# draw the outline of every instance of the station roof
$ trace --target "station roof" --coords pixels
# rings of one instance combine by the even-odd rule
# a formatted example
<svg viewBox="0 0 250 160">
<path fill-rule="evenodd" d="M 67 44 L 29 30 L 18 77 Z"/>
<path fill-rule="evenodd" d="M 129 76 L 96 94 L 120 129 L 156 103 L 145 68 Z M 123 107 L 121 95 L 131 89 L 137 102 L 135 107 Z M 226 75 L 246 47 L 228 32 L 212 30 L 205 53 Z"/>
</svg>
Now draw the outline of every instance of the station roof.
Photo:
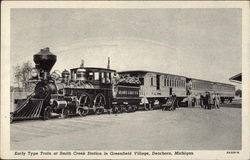
<svg viewBox="0 0 250 160">
<path fill-rule="evenodd" d="M 234 82 L 241 83 L 242 81 L 242 73 L 240 73 L 230 78 L 229 79 L 229 80 Z"/>
</svg>

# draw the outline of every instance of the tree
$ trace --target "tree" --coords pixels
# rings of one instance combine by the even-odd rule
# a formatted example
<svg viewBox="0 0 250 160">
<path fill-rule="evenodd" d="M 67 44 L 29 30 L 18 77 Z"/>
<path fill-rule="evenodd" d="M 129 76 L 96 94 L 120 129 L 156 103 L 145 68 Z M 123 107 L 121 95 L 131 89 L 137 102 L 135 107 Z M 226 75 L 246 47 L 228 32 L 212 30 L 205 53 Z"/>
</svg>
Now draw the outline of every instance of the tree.
<svg viewBox="0 0 250 160">
<path fill-rule="evenodd" d="M 18 85 L 18 88 L 25 88 L 24 89 L 25 91 L 30 88 L 29 81 L 28 83 L 30 73 L 33 67 L 32 68 L 32 63 L 30 61 L 26 61 L 28 62 L 24 62 L 21 66 L 18 65 L 14 67 L 14 74 L 15 80 Z M 22 87 L 20 85 L 21 82 L 22 86 Z"/>
<path fill-rule="evenodd" d="M 236 96 L 238 96 L 242 97 L 242 90 L 241 89 L 237 89 L 235 93 Z"/>
<path fill-rule="evenodd" d="M 25 90 L 29 89 L 30 85 L 29 87 L 29 83 L 28 81 L 30 77 L 30 73 L 32 69 L 32 65 L 30 61 L 23 63 L 21 70 L 22 70 L 22 83 Z"/>
<path fill-rule="evenodd" d="M 16 84 L 17 82 L 18 88 L 20 88 L 20 83 L 22 78 L 22 74 L 21 67 L 18 65 L 14 67 L 14 77 Z"/>
</svg>

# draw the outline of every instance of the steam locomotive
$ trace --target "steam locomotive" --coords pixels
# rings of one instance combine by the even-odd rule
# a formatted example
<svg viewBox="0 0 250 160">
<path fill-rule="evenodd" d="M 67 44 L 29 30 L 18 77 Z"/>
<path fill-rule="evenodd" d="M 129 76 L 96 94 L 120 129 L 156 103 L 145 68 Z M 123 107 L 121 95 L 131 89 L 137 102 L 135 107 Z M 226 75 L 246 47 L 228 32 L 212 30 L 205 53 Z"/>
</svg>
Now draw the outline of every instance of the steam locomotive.
<svg viewBox="0 0 250 160">
<path fill-rule="evenodd" d="M 71 115 L 76 115 L 85 116 L 90 113 L 99 114 L 103 113 L 104 111 L 116 113 L 123 112 L 132 112 L 137 110 L 141 100 L 139 96 L 139 89 L 140 82 L 135 77 L 123 78 L 118 79 L 116 71 L 108 68 L 96 68 L 84 67 L 82 63 L 80 67 L 71 69 L 70 72 L 66 70 L 62 72 L 61 76 L 54 72 L 51 75 L 50 72 L 57 59 L 56 55 L 52 54 L 49 50 L 49 48 L 40 49 L 40 52 L 34 55 L 35 68 L 31 72 L 31 77 L 30 82 L 35 83 L 36 85 L 33 93 L 16 109 L 11 116 L 11 120 L 25 119 L 42 118 L 45 120 L 50 119 L 53 113 L 56 113 L 65 118 Z"/>
<path fill-rule="evenodd" d="M 34 92 L 23 101 L 11 115 L 11 120 L 41 118 L 45 120 L 50 119 L 55 113 L 63 118 L 73 115 L 85 116 L 88 114 L 101 114 L 105 112 L 111 113 L 133 112 L 141 108 L 148 110 L 159 108 L 167 103 L 171 96 L 176 96 L 177 101 L 177 105 L 184 101 L 187 97 L 194 99 L 206 91 L 220 95 L 222 104 L 226 100 L 233 101 L 235 90 L 235 86 L 228 84 L 221 83 L 202 80 L 176 75 L 149 71 L 123 71 L 118 73 L 114 70 L 110 69 L 109 60 L 107 68 L 84 67 L 84 61 L 79 67 L 70 69 L 70 71 L 65 69 L 62 73 L 55 72 L 51 73 L 50 72 L 57 59 L 56 55 L 50 52 L 49 48 L 45 48 L 33 56 L 35 67 L 31 72 L 31 76 L 30 83 L 35 83 Z"/>
</svg>

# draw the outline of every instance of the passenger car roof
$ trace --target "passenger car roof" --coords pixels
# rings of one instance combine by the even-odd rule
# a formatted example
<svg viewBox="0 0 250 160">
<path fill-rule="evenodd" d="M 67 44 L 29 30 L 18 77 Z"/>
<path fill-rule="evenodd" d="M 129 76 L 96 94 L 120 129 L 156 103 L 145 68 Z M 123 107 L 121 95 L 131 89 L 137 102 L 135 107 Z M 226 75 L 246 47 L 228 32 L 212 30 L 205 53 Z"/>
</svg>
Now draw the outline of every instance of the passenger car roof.
<svg viewBox="0 0 250 160">
<path fill-rule="evenodd" d="M 117 73 L 144 73 L 144 74 L 148 73 L 152 73 L 164 75 L 170 75 L 180 77 L 187 78 L 187 77 L 179 75 L 172 74 L 159 72 L 152 71 L 142 70 L 128 70 L 126 71 L 120 71 Z"/>
<path fill-rule="evenodd" d="M 83 67 L 83 69 L 86 69 L 88 71 L 98 71 L 111 72 L 116 72 L 116 70 L 109 69 L 105 68 L 91 67 Z M 82 67 L 79 67 L 70 69 L 71 70 L 76 70 Z"/>
<path fill-rule="evenodd" d="M 186 78 L 194 80 L 207 82 L 211 83 L 215 83 L 223 85 L 234 86 L 236 85 L 234 85 L 225 83 L 212 81 L 200 79 L 194 78 L 183 76 L 173 74 L 158 72 L 153 71 L 141 70 L 129 70 L 125 71 L 120 71 L 117 73 L 144 73 L 144 74 L 148 73 L 152 73 L 164 75 L 170 75 L 180 77 Z"/>
</svg>

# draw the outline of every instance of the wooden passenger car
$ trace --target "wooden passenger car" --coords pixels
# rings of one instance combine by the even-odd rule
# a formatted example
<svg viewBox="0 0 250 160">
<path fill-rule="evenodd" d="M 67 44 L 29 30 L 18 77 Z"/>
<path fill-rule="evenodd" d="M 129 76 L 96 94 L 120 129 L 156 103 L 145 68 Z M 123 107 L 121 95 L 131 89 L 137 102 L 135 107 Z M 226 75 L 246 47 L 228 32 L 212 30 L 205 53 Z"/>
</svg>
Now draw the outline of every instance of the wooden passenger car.
<svg viewBox="0 0 250 160">
<path fill-rule="evenodd" d="M 224 100 L 230 100 L 230 101 L 234 98 L 235 90 L 235 86 L 233 85 L 222 83 L 203 80 L 176 75 L 156 72 L 148 71 L 136 70 L 134 71 L 125 71 L 119 72 L 119 76 L 134 76 L 138 77 L 141 83 L 140 90 L 140 97 L 147 99 L 152 106 L 156 105 L 157 103 L 160 105 L 166 103 L 166 100 L 173 95 L 176 95 L 178 103 L 180 102 L 189 95 L 193 98 L 200 96 L 200 93 L 204 95 L 206 91 L 212 94 L 218 93 L 221 97 L 221 101 L 224 102 Z"/>
<path fill-rule="evenodd" d="M 147 99 L 151 105 L 156 107 L 159 103 L 159 105 L 166 103 L 167 99 L 168 98 L 174 94 L 176 95 L 178 100 L 180 101 L 182 99 L 186 97 L 186 77 L 170 74 L 161 73 L 157 72 L 147 71 L 135 70 L 137 71 L 125 71 L 119 72 L 120 77 L 121 76 L 126 76 L 126 75 L 138 77 L 141 83 L 140 90 L 140 97 L 142 97 L 147 98 Z"/>
<path fill-rule="evenodd" d="M 206 90 L 207 91 L 211 93 L 209 94 L 216 94 L 218 93 L 221 99 L 222 103 L 226 100 L 232 101 L 235 95 L 235 86 L 233 85 L 222 83 L 209 81 L 197 79 L 192 79 L 192 95 L 197 95 L 204 94 Z"/>
</svg>

